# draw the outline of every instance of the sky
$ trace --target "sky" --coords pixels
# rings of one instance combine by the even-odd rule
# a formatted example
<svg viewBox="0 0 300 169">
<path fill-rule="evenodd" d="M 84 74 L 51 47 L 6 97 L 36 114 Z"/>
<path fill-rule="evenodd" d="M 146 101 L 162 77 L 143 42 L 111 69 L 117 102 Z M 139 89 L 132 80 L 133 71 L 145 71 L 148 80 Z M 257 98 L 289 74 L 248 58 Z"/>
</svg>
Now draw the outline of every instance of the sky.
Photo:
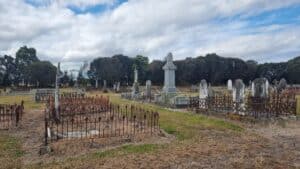
<svg viewBox="0 0 300 169">
<path fill-rule="evenodd" d="M 8 54 L 14 56 L 16 51 L 22 46 L 34 47 L 40 60 L 49 60 L 54 63 L 62 62 L 62 69 L 75 69 L 85 61 L 90 61 L 99 57 L 109 57 L 116 54 L 122 54 L 133 57 L 139 54 L 147 56 L 152 60 L 157 59 L 162 59 L 171 51 L 175 60 L 191 57 L 204 56 L 208 53 L 214 53 L 226 57 L 236 57 L 246 60 L 253 59 L 261 63 L 266 62 L 278 62 L 285 61 L 300 55 L 300 0 L 175 0 L 41 0 L 0 0 L 0 55 Z"/>
</svg>

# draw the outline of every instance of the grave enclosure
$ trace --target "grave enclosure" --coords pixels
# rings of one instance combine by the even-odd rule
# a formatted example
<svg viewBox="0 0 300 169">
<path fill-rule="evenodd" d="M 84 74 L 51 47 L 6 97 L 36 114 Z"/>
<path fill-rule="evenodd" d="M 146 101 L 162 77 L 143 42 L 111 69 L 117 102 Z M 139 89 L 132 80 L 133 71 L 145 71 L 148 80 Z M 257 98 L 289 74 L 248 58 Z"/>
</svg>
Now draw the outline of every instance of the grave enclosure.
<svg viewBox="0 0 300 169">
<path fill-rule="evenodd" d="M 159 133 L 159 113 L 131 106 L 122 106 L 110 103 L 109 99 L 107 97 L 99 96 L 95 97 L 79 97 L 75 98 L 65 97 L 61 97 L 60 100 L 59 112 L 57 114 L 55 111 L 54 99 L 53 98 L 48 101 L 46 110 L 45 111 L 46 115 L 45 122 L 45 145 L 54 142 L 61 140 L 80 139 L 112 138 L 113 137 L 121 138 L 132 138 L 138 135 L 154 135 Z"/>
<path fill-rule="evenodd" d="M 9 129 L 18 126 L 22 118 L 24 111 L 24 103 L 22 100 L 21 104 L 17 105 L 17 104 L 12 105 L 4 104 L 0 104 L 0 129 Z"/>
<path fill-rule="evenodd" d="M 251 116 L 257 118 L 265 118 L 285 116 L 295 116 L 297 112 L 296 111 L 297 101 L 296 97 L 296 93 L 289 92 L 289 88 L 285 89 L 275 90 L 271 92 L 268 82 L 264 78 L 260 78 L 255 80 L 251 85 L 251 91 L 246 92 L 243 82 L 240 80 L 236 80 L 233 88 L 232 89 L 232 94 L 217 94 L 205 96 L 195 97 L 190 97 L 190 104 L 189 108 L 194 111 L 198 113 L 202 113 L 206 114 L 211 113 L 223 113 L 228 114 L 228 113 L 240 115 L 245 116 Z"/>
</svg>

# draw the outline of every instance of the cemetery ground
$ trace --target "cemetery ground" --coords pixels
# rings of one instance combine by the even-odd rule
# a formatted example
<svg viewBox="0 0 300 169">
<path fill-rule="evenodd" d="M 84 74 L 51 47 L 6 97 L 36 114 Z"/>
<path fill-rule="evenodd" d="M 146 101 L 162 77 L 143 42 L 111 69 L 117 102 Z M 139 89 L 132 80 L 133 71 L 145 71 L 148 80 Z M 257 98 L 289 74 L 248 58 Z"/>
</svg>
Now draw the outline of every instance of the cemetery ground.
<svg viewBox="0 0 300 169">
<path fill-rule="evenodd" d="M 283 120 L 266 123 L 264 122 L 248 122 L 195 114 L 187 111 L 179 110 L 173 110 L 151 104 L 125 100 L 120 98 L 118 94 L 108 94 L 112 102 L 123 105 L 128 104 L 132 104 L 150 109 L 157 110 L 160 114 L 160 128 L 169 134 L 166 138 L 158 141 L 151 140 L 135 143 L 129 143 L 104 147 L 91 147 L 90 141 L 83 143 L 74 142 L 73 144 L 62 143 L 56 151 L 40 156 L 39 153 L 39 147 L 43 145 L 44 123 L 43 104 L 34 103 L 33 96 L 1 96 L 0 103 L 17 103 L 24 99 L 25 109 L 25 113 L 19 130 L 13 129 L 6 131 L 0 131 L 0 168 L 300 168 L 300 125 L 299 121 L 293 120 Z M 88 95 L 95 95 L 101 93 L 94 93 Z M 300 104 L 298 101 L 298 114 Z"/>
</svg>

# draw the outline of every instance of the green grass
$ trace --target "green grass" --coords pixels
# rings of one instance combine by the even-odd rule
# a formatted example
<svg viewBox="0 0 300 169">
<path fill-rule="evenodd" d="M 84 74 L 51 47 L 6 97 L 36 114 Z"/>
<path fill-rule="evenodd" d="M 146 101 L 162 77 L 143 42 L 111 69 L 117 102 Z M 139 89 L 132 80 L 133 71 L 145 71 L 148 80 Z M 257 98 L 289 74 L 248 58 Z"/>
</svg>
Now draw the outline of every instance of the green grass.
<svg viewBox="0 0 300 169">
<path fill-rule="evenodd" d="M 206 116 L 198 114 L 194 114 L 190 112 L 184 112 L 172 111 L 163 107 L 151 104 L 145 103 L 140 103 L 133 101 L 129 101 L 121 98 L 117 95 L 113 94 L 108 94 L 112 102 L 123 105 L 127 104 L 131 104 L 159 112 L 160 116 L 159 123 L 160 123 L 160 127 L 170 134 L 174 134 L 179 140 L 190 139 L 194 137 L 194 136 L 198 136 L 201 129 L 227 130 L 235 131 L 240 132 L 244 130 L 243 128 L 237 125 L 227 121 L 220 119 Z"/>
<path fill-rule="evenodd" d="M 0 168 L 21 168 L 21 162 L 20 158 L 24 153 L 21 149 L 21 145 L 20 141 L 15 138 L 10 136 L 6 134 L 0 133 Z"/>
<path fill-rule="evenodd" d="M 34 95 L 26 95 L 22 96 L 19 95 L 15 96 L 1 96 L 0 99 L 0 104 L 20 104 L 23 99 L 24 103 L 25 110 L 39 109 L 43 108 L 44 103 L 35 103 L 33 96 Z"/>
</svg>

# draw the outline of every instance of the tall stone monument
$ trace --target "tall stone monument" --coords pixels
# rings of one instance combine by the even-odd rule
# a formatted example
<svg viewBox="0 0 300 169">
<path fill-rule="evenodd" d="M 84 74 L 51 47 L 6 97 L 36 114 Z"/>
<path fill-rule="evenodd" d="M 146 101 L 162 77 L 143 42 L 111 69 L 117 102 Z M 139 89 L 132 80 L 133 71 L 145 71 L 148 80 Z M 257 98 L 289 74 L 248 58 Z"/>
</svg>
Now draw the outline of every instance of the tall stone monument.
<svg viewBox="0 0 300 169">
<path fill-rule="evenodd" d="M 63 75 L 60 70 L 60 62 L 58 62 L 57 70 L 56 75 L 55 91 L 55 99 L 54 97 L 55 101 L 55 104 L 56 118 L 60 117 L 59 116 L 59 111 L 58 113 L 59 109 L 59 82 L 60 84 L 59 80 L 63 77 Z"/>
<path fill-rule="evenodd" d="M 227 82 L 227 86 L 228 90 L 232 90 L 232 80 L 230 78 Z"/>
<path fill-rule="evenodd" d="M 165 92 L 167 94 L 172 93 L 176 93 L 175 80 L 175 71 L 177 68 L 174 64 L 173 62 L 173 58 L 172 53 L 169 53 L 166 58 L 166 63 L 163 67 L 164 73 L 164 83 L 163 92 Z"/>
<path fill-rule="evenodd" d="M 208 97 L 208 88 L 207 83 L 205 79 L 201 80 L 199 88 L 199 97 L 200 99 L 204 99 Z"/>
<path fill-rule="evenodd" d="M 135 97 L 138 93 L 139 95 L 139 91 L 138 76 L 138 71 L 135 67 L 134 72 L 134 82 L 132 88 L 132 97 Z"/>
</svg>

